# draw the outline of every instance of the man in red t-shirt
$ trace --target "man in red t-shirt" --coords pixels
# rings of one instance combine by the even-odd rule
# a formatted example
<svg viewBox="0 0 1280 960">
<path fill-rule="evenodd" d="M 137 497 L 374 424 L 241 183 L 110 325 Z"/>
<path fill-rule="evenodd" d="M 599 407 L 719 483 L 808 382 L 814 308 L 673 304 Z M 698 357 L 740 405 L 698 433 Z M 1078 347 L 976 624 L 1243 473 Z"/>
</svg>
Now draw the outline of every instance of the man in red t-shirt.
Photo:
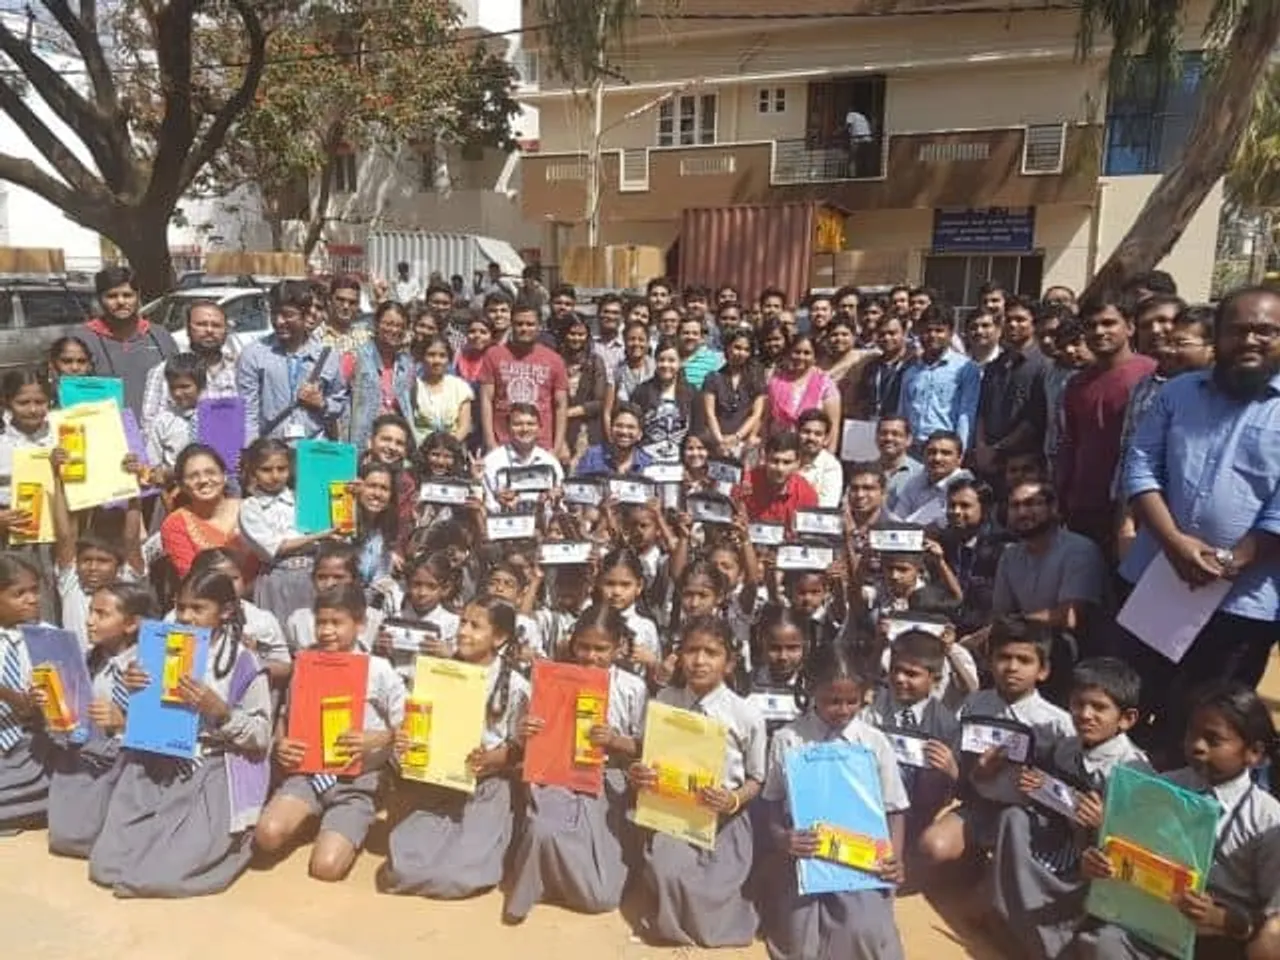
<svg viewBox="0 0 1280 960">
<path fill-rule="evenodd" d="M 800 462 L 800 445 L 797 433 L 788 431 L 771 437 L 765 444 L 765 464 L 752 469 L 739 489 L 735 493 L 735 499 L 743 500 L 749 521 L 783 523 L 790 530 L 797 510 L 818 507 L 818 495 L 813 486 L 799 474 Z"/>
<path fill-rule="evenodd" d="M 565 444 L 568 380 L 564 362 L 556 352 L 537 342 L 539 324 L 536 310 L 525 304 L 517 304 L 513 310 L 509 343 L 490 346 L 482 361 L 479 372 L 481 421 L 487 450 L 492 450 L 509 440 L 508 412 L 513 403 L 528 403 L 537 407 L 540 415 L 539 446 L 554 452 L 561 462 L 567 462 L 570 456 Z"/>
</svg>

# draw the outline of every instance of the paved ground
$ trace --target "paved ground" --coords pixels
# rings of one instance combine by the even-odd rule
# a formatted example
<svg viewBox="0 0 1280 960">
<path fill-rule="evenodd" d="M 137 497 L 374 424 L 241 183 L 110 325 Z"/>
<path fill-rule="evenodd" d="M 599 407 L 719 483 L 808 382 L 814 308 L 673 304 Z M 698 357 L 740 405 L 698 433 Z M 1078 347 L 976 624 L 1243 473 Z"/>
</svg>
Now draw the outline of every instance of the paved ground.
<svg viewBox="0 0 1280 960">
<path fill-rule="evenodd" d="M 589 957 L 593 960 L 652 960 L 695 957 L 764 958 L 763 946 L 743 951 L 705 951 L 656 948 L 633 942 L 622 916 L 583 917 L 555 907 L 539 906 L 520 928 L 504 927 L 500 921 L 501 901 L 496 894 L 454 904 L 377 895 L 373 887 L 373 872 L 382 855 L 385 836 L 376 833 L 352 876 L 344 884 L 326 885 L 307 879 L 305 850 L 270 870 L 249 872 L 228 894 L 208 899 L 171 902 L 120 902 L 88 882 L 84 863 L 52 858 L 46 853 L 44 834 L 36 833 L 0 841 L 0 926 L 5 960 L 229 960 L 253 955 L 281 960 L 419 960 L 484 960 Z M 1002 960 L 998 951 L 963 934 L 918 894 L 898 901 L 898 920 L 909 960 Z M 1280 662 L 1274 660 L 1263 688 L 1274 702 L 1280 702 Z"/>
</svg>

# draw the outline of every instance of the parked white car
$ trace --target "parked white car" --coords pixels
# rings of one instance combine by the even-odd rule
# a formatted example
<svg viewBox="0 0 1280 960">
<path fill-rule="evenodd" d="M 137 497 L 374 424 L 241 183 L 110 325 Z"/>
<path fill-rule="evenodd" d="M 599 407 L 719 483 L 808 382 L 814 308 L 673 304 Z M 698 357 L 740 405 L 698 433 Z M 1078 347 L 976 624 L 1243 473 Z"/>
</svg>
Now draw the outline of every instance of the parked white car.
<svg viewBox="0 0 1280 960">
<path fill-rule="evenodd" d="M 230 329 L 229 334 L 238 350 L 271 332 L 270 312 L 266 290 L 255 287 L 196 287 L 173 291 L 143 307 L 140 313 L 152 323 L 157 323 L 168 329 L 183 352 L 189 349 L 186 327 L 187 316 L 193 303 L 206 300 L 216 302 L 225 311 Z"/>
</svg>

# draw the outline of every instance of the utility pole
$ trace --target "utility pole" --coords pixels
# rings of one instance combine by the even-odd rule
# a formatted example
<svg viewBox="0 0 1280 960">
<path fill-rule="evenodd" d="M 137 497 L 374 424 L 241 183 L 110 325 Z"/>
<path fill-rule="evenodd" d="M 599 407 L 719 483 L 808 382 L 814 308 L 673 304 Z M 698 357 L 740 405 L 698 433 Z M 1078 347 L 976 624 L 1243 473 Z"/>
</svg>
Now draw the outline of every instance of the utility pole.
<svg viewBox="0 0 1280 960">
<path fill-rule="evenodd" d="M 588 155 L 587 188 L 587 247 L 593 250 L 599 246 L 600 208 L 600 159 L 603 130 L 603 104 L 606 56 L 606 23 L 607 5 L 601 2 L 597 28 L 597 54 L 592 93 L 592 133 Z"/>
</svg>

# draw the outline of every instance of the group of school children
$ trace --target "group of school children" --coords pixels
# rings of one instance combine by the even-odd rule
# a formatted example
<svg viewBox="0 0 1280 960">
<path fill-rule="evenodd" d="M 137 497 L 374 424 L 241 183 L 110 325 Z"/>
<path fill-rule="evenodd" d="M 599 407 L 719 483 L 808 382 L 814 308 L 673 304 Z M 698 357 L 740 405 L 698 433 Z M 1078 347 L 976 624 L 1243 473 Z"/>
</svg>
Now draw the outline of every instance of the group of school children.
<svg viewBox="0 0 1280 960">
<path fill-rule="evenodd" d="M 882 880 L 918 889 L 955 880 L 960 864 L 980 870 L 987 924 L 1010 957 L 1155 957 L 1120 928 L 1089 921 L 1082 908 L 1087 884 L 1112 869 L 1096 847 L 1108 774 L 1118 765 L 1147 763 L 1127 734 L 1138 721 L 1139 677 L 1119 659 L 1091 659 L 1075 666 L 1065 710 L 1037 692 L 1049 675 L 1051 637 L 1045 625 L 1014 617 L 995 620 L 979 667 L 940 613 L 895 633 L 875 623 L 875 610 L 902 610 L 898 595 L 921 587 L 898 576 L 850 586 L 845 562 L 828 571 L 776 571 L 765 548 L 752 547 L 741 508 L 732 524 L 700 524 L 656 504 L 567 508 L 554 492 L 537 494 L 538 539 L 484 543 L 484 495 L 457 506 L 419 506 L 409 541 L 372 564 L 361 559 L 367 543 L 293 530 L 289 448 L 263 440 L 245 452 L 241 520 L 250 543 L 269 531 L 275 552 L 299 560 L 258 574 L 234 549 L 203 550 L 162 608 L 147 575 L 140 503 L 77 517 L 67 511 L 61 480 L 54 498 L 57 544 L 0 553 L 0 827 L 9 834 L 47 824 L 50 852 L 88 860 L 89 878 L 121 897 L 186 897 L 223 892 L 255 860 L 264 865 L 311 837 L 310 875 L 325 882 L 345 879 L 382 808 L 389 820 L 388 856 L 376 873 L 380 892 L 453 900 L 501 886 L 506 922 L 519 922 L 542 900 L 591 913 L 616 910 L 629 887 L 644 901 L 640 934 L 656 942 L 718 947 L 747 945 L 762 933 L 771 957 L 887 960 L 904 955 L 889 891 L 801 896 L 793 862 L 816 854 L 816 836 L 790 823 L 783 756 L 801 744 L 845 740 L 874 754 L 894 852 L 875 868 Z M 1280 957 L 1270 915 L 1280 901 L 1280 804 L 1252 776 L 1277 744 L 1267 707 L 1252 691 L 1230 686 L 1203 690 L 1189 715 L 1185 768 L 1168 774 L 1175 783 L 1216 796 L 1223 810 L 1206 894 L 1186 894 L 1178 907 L 1198 925 L 1198 958 Z M 397 777 L 414 656 L 392 637 L 413 630 L 422 654 L 456 658 L 488 669 L 486 729 L 468 760 L 479 782 L 472 795 Z M 653 786 L 657 773 L 640 761 L 648 699 L 714 717 L 727 729 L 725 777 L 697 798 L 720 817 L 713 851 L 640 828 L 628 818 L 637 793 Z M 589 735 L 609 756 L 601 796 L 521 783 L 521 751 L 545 720 L 530 714 L 529 664 L 543 656 L 608 670 L 608 720 Z M 142 621 L 162 616 L 213 632 L 207 671 L 181 680 L 181 697 L 200 717 L 198 757 L 188 762 L 121 747 L 131 695 L 158 679 L 144 673 L 133 651 Z M 297 773 L 307 746 L 286 736 L 292 656 L 305 648 L 368 654 L 367 706 L 361 729 L 345 732 L 339 744 L 364 770 L 353 777 Z M 92 738 L 75 745 L 45 731 L 21 627 L 54 617 L 82 641 L 93 685 Z M 1035 757 L 1015 765 L 999 749 L 964 753 L 959 729 L 965 717 L 1014 721 L 1034 731 Z M 423 464 L 397 465 L 395 484 L 472 473 L 457 445 L 428 440 Z M 592 539 L 597 549 L 588 565 L 540 566 L 539 541 Z M 1070 819 L 1030 799 L 1050 776 L 1072 788 L 1077 813 Z M 923 763 L 904 762 L 895 735 L 924 737 Z M 273 790 L 266 803 L 247 786 L 269 775 Z M 503 504 L 510 491 L 486 489 Z"/>
</svg>

